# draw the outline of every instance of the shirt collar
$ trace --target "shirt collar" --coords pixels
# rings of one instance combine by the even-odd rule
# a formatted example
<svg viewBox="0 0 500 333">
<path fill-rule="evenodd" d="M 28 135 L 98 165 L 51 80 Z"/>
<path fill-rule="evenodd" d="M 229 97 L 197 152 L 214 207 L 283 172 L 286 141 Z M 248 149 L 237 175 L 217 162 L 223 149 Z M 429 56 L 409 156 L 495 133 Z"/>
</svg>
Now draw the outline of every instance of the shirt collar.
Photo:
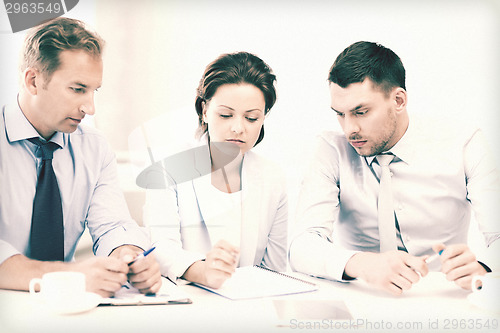
<svg viewBox="0 0 500 333">
<path fill-rule="evenodd" d="M 371 165 L 373 162 L 376 156 L 375 154 L 375 156 L 371 156 L 365 157 L 365 159 L 368 165 Z"/>
<path fill-rule="evenodd" d="M 15 102 L 10 104 L 6 106 L 5 115 L 5 125 L 7 137 L 10 143 L 14 142 L 24 140 L 31 138 L 36 137 L 40 138 L 45 141 L 31 124 L 25 116 L 18 104 L 17 99 Z M 53 142 L 57 144 L 61 147 L 65 147 L 65 140 L 66 142 L 65 134 L 60 132 L 56 132 L 49 141 Z"/>
<path fill-rule="evenodd" d="M 415 135 L 415 125 L 411 120 L 405 133 L 401 139 L 394 145 L 390 151 L 402 161 L 407 164 L 411 164 L 413 162 L 413 158 L 415 153 L 416 145 L 414 144 L 416 136 Z"/>
</svg>

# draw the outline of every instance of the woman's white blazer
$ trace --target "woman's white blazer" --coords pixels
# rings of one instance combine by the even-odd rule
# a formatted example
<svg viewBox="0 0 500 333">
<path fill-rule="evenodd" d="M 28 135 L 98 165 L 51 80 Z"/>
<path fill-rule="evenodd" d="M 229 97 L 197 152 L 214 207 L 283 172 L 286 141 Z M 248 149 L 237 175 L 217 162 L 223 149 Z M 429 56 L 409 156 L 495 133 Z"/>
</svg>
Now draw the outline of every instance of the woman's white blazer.
<svg viewBox="0 0 500 333">
<path fill-rule="evenodd" d="M 210 219 L 204 219 L 204 213 L 207 209 L 207 205 L 214 201 L 208 200 L 210 193 L 206 179 L 199 177 L 192 180 L 172 185 L 160 190 L 147 190 L 144 211 L 144 223 L 150 229 L 152 241 L 157 248 L 154 253 L 160 264 L 162 274 L 173 280 L 181 276 L 194 262 L 205 258 L 205 254 L 201 249 L 211 248 L 214 244 L 210 244 Z M 286 271 L 286 263 L 288 216 L 288 205 L 285 178 L 280 168 L 269 160 L 249 150 L 243 157 L 241 176 L 242 194 L 241 217 L 242 215 L 241 231 L 244 241 L 240 250 L 240 266 L 261 265 L 279 271 Z M 207 164 L 206 155 L 201 156 L 195 155 L 193 159 L 194 167 Z M 221 207 L 221 212 L 226 208 Z"/>
</svg>

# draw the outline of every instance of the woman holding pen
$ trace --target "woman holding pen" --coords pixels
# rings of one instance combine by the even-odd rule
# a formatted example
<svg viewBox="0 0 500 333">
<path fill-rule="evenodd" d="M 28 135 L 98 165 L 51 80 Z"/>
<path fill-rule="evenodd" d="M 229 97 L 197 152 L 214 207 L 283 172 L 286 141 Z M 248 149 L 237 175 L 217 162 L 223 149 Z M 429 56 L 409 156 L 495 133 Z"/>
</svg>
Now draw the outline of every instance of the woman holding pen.
<svg viewBox="0 0 500 333">
<path fill-rule="evenodd" d="M 145 208 L 144 222 L 150 228 L 162 274 L 173 280 L 180 278 L 217 288 L 231 276 L 237 266 L 260 265 L 279 271 L 286 270 L 287 224 L 287 198 L 283 174 L 277 166 L 250 150 L 264 138 L 264 119 L 276 101 L 275 77 L 268 65 L 255 55 L 244 52 L 223 55 L 208 65 L 198 87 L 195 105 L 199 120 L 198 139 L 192 147 L 206 148 L 206 154 L 194 154 L 192 159 L 186 159 L 185 168 L 203 169 L 202 164 L 208 165 L 212 172 L 184 182 L 177 182 L 167 175 L 166 182 L 170 185 L 165 189 L 148 190 Z"/>
</svg>

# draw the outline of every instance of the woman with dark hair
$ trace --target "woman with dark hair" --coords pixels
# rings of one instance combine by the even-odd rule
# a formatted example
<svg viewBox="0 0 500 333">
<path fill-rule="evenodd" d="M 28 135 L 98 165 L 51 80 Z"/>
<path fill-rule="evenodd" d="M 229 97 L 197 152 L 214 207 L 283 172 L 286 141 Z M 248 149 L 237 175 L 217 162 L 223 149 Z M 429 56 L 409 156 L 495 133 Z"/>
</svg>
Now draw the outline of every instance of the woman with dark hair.
<svg viewBox="0 0 500 333">
<path fill-rule="evenodd" d="M 169 179 L 170 186 L 165 190 L 148 191 L 144 220 L 157 247 L 155 253 L 161 266 L 162 274 L 173 280 L 179 277 L 211 287 L 218 288 L 234 271 L 237 266 L 260 265 L 279 271 L 286 270 L 287 226 L 287 198 L 283 174 L 277 166 L 250 150 L 264 138 L 264 119 L 276 101 L 275 77 L 268 65 L 257 56 L 244 52 L 223 55 L 208 65 L 198 87 L 195 105 L 199 121 L 197 146 L 206 147 L 207 154 L 193 156 L 194 169 L 198 169 L 199 163 L 208 163 L 211 173 L 183 183 L 176 183 Z M 186 164 L 186 170 L 193 167 Z"/>
</svg>

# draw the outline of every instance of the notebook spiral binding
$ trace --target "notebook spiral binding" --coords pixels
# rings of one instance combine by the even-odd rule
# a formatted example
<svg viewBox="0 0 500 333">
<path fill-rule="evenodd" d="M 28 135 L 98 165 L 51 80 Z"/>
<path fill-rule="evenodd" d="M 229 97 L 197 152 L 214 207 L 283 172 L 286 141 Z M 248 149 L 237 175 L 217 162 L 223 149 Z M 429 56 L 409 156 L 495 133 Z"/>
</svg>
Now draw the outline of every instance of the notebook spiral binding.
<svg viewBox="0 0 500 333">
<path fill-rule="evenodd" d="M 259 268 L 272 273 L 277 274 L 281 276 L 289 278 L 307 284 L 314 286 L 317 284 L 295 277 L 279 272 L 273 270 L 263 266 L 255 265 L 254 266 L 254 267 Z"/>
</svg>

